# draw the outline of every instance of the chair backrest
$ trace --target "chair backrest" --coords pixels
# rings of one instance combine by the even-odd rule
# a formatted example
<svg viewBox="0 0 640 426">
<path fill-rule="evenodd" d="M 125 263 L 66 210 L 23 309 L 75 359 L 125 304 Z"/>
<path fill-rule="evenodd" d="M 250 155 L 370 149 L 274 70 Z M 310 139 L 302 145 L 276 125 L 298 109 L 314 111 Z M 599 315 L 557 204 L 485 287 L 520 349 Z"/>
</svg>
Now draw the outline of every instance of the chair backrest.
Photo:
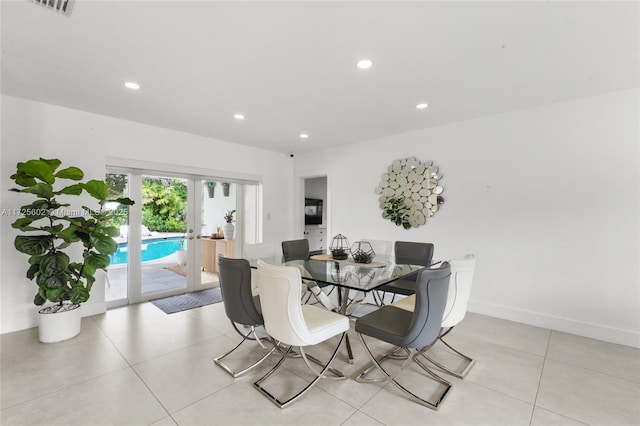
<svg viewBox="0 0 640 426">
<path fill-rule="evenodd" d="M 462 259 L 449 261 L 451 269 L 451 274 L 448 292 L 447 304 L 445 308 L 442 324 L 443 328 L 453 327 L 463 320 L 466 314 L 471 291 L 473 275 L 475 267 L 475 255 L 469 254 Z"/>
<path fill-rule="evenodd" d="M 434 245 L 430 243 L 414 242 L 396 241 L 394 246 L 395 258 L 395 262 L 398 263 L 412 264 L 426 266 L 431 266 L 434 249 Z"/>
<path fill-rule="evenodd" d="M 244 257 L 248 259 L 257 259 L 275 256 L 277 253 L 275 244 L 272 242 L 262 242 L 264 243 L 248 244 L 244 244 Z"/>
<path fill-rule="evenodd" d="M 266 331 L 273 338 L 288 345 L 305 346 L 310 343 L 310 333 L 303 316 L 301 304 L 301 276 L 299 271 L 296 267 L 271 265 L 259 260 L 258 265 L 259 286 L 261 298 L 261 306 Z"/>
<path fill-rule="evenodd" d="M 380 240 L 364 239 L 359 241 L 365 241 L 370 243 L 372 248 L 377 256 L 390 256 L 392 251 L 393 244 L 392 241 L 384 240 Z"/>
<path fill-rule="evenodd" d="M 244 245 L 244 257 L 248 259 L 258 259 L 271 257 L 277 255 L 275 243 L 269 242 L 265 242 L 265 243 L 247 244 Z M 252 269 L 252 290 L 254 295 L 259 294 L 258 285 L 257 271 L 254 269 Z"/>
<path fill-rule="evenodd" d="M 218 259 L 218 268 L 220 287 L 222 292 L 226 315 L 232 321 L 245 325 L 263 325 L 263 318 L 256 308 L 252 294 L 251 281 L 251 270 L 249 262 L 245 259 L 226 258 L 219 254 Z"/>
<path fill-rule="evenodd" d="M 305 239 L 282 241 L 282 248 L 283 256 L 285 261 L 296 260 L 305 260 L 309 259 L 309 244 L 308 240 Z"/>
<path fill-rule="evenodd" d="M 447 300 L 447 296 L 451 269 L 447 262 L 443 262 L 438 268 L 429 268 L 418 271 L 418 278 L 416 282 L 416 299 L 414 313 L 408 331 L 402 339 L 401 345 L 410 348 L 422 348 L 432 344 L 437 338 L 440 332 L 443 315 Z"/>
</svg>

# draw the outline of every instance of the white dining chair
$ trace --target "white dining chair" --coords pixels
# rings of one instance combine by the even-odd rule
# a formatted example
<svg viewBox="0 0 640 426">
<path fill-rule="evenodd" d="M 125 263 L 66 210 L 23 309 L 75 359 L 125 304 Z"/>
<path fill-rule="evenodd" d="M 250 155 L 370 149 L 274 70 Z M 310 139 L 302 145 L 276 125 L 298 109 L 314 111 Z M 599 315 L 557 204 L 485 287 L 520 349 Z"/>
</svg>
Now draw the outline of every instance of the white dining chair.
<svg viewBox="0 0 640 426">
<path fill-rule="evenodd" d="M 272 257 L 277 255 L 277 251 L 276 244 L 272 242 L 262 242 L 264 243 L 246 244 L 244 246 L 244 258 L 249 259 L 259 259 Z M 257 277 L 257 273 L 255 269 L 253 269 L 251 275 L 251 286 L 253 295 L 257 295 L 259 293 L 258 288 Z"/>
<path fill-rule="evenodd" d="M 281 345 L 288 345 L 281 358 L 272 369 L 254 383 L 254 387 L 281 409 L 293 403 L 307 392 L 322 378 L 343 379 L 347 377 L 338 370 L 329 367 L 335 358 L 349 328 L 349 320 L 346 316 L 307 304 L 301 304 L 300 272 L 296 267 L 271 265 L 258 260 L 258 270 L 262 312 L 267 333 Z M 290 354 L 295 346 L 305 363 L 315 376 L 304 388 L 291 397 L 278 397 L 273 395 L 263 384 L 273 373 L 281 367 L 286 359 L 291 359 Z M 306 354 L 304 347 L 312 346 L 328 340 L 336 336 L 341 336 L 329 360 L 322 365 L 322 369 L 318 371 L 310 365 L 310 360 L 318 362 Z M 334 377 L 324 375 L 328 372 Z"/>
</svg>

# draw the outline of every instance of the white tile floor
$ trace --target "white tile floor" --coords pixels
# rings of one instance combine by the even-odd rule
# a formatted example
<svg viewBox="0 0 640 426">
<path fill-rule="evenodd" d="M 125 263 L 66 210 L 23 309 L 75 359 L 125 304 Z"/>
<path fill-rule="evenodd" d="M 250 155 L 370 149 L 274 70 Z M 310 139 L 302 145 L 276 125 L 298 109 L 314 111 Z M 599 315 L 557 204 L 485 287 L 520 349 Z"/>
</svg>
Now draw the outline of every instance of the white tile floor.
<svg viewBox="0 0 640 426">
<path fill-rule="evenodd" d="M 300 400 L 282 411 L 256 391 L 251 384 L 266 370 L 235 380 L 213 364 L 212 358 L 227 351 L 239 338 L 228 322 L 221 303 L 167 316 L 150 303 L 113 309 L 104 314 L 83 319 L 83 331 L 77 338 L 59 344 L 39 344 L 36 329 L 0 335 L 1 375 L 1 425 L 268 425 L 535 425 L 640 425 L 640 350 L 469 313 L 451 335 L 448 341 L 477 359 L 477 364 L 463 381 L 447 376 L 455 386 L 440 410 L 436 412 L 412 402 L 390 385 L 361 384 L 350 379 L 343 381 L 322 381 Z M 308 376 L 300 360 L 288 360 L 283 371 L 268 385 L 284 389 Z M 356 361 L 353 365 L 347 363 L 343 350 L 334 365 L 348 374 L 353 374 L 367 363 L 367 356 L 353 331 L 351 335 Z M 430 389 L 430 382 L 417 374 L 405 374 L 403 378 L 425 393 Z M 331 345 L 320 345 L 309 352 L 322 356 L 329 353 Z M 246 350 L 240 356 L 242 361 L 260 355 L 259 351 Z M 440 346 L 431 350 L 438 357 L 447 356 Z"/>
</svg>

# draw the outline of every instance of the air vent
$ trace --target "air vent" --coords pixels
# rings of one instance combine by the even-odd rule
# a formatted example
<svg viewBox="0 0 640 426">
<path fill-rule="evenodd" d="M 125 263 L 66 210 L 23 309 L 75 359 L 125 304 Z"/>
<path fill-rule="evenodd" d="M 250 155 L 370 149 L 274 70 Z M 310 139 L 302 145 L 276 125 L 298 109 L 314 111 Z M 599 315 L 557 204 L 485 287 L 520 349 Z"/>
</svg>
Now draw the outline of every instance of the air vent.
<svg viewBox="0 0 640 426">
<path fill-rule="evenodd" d="M 68 16 L 70 16 L 74 0 L 30 0 L 33 2 L 41 5 L 52 11 Z"/>
</svg>

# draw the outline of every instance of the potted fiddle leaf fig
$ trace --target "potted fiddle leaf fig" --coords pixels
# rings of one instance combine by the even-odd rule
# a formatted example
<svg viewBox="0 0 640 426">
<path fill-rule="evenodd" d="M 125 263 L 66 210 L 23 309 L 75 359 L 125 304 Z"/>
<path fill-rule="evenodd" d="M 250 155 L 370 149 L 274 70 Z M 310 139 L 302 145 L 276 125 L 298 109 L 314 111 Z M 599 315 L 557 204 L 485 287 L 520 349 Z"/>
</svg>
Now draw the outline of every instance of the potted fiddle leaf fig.
<svg viewBox="0 0 640 426">
<path fill-rule="evenodd" d="M 16 192 L 30 194 L 36 198 L 31 203 L 20 207 L 18 212 L 20 216 L 11 226 L 22 233 L 14 238 L 14 246 L 19 252 L 29 256 L 26 277 L 37 284 L 37 292 L 33 301 L 36 306 L 48 305 L 38 311 L 39 338 L 43 342 L 56 342 L 71 338 L 80 333 L 80 304 L 88 301 L 97 270 L 106 270 L 110 263 L 110 255 L 116 251 L 118 243 L 112 238 L 119 235 L 119 227 L 108 224 L 114 215 L 103 208 L 107 202 L 116 202 L 123 205 L 132 205 L 133 201 L 128 198 L 108 199 L 108 186 L 103 180 L 89 180 L 84 183 L 84 172 L 75 166 L 61 168 L 61 160 L 40 158 L 18 163 L 16 173 L 10 177 L 18 187 L 10 190 Z M 88 199 L 83 194 L 90 196 L 97 204 L 96 209 L 80 204 Z"/>
</svg>

